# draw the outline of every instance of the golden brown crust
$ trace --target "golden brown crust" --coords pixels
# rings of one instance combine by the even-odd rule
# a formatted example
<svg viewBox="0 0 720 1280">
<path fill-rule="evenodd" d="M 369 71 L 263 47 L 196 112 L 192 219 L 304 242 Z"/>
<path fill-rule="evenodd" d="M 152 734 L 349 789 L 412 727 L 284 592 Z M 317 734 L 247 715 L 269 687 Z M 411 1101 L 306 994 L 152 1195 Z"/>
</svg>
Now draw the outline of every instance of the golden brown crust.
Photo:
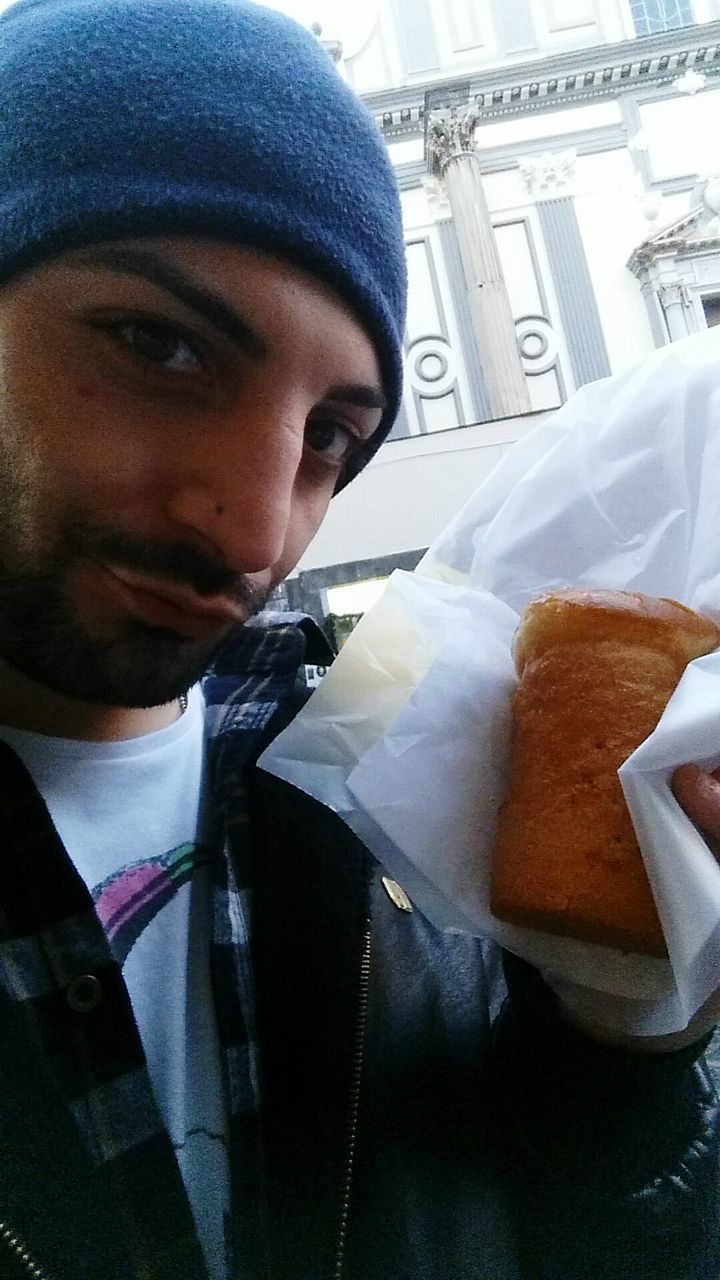
<svg viewBox="0 0 720 1280">
<path fill-rule="evenodd" d="M 521 681 L 513 700 L 514 727 L 508 793 L 501 812 L 491 878 L 491 909 L 500 919 L 631 951 L 665 955 L 664 939 L 641 856 L 616 770 L 654 728 L 688 661 L 720 645 L 720 628 L 674 601 L 653 599 L 633 593 L 566 591 L 548 594 L 529 606 L 520 624 L 515 654 Z"/>
<path fill-rule="evenodd" d="M 530 604 L 524 613 L 514 641 L 513 651 L 517 672 L 521 676 L 525 665 L 554 644 L 588 640 L 614 640 L 621 643 L 640 644 L 666 652 L 674 658 L 680 674 L 689 661 L 720 646 L 720 629 L 714 622 L 671 599 L 650 597 L 639 593 L 615 591 L 567 589 L 547 593 Z"/>
</svg>

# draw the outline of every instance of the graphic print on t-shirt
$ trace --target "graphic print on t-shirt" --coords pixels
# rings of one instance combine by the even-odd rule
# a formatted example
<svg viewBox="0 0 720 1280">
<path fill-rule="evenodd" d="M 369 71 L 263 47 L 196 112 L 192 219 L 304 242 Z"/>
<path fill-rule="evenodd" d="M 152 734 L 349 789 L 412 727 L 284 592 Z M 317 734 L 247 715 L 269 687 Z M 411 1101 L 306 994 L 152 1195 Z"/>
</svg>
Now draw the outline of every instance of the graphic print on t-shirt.
<svg viewBox="0 0 720 1280">
<path fill-rule="evenodd" d="M 225 1106 L 220 1073 L 220 1061 L 208 971 L 198 960 L 208 955 L 211 921 L 209 900 L 211 864 L 216 856 L 207 844 L 185 841 L 161 855 L 151 856 L 120 866 L 92 889 L 94 904 L 115 959 L 121 967 L 131 995 L 135 1017 L 151 1071 L 156 1097 L 188 1191 L 211 1280 L 227 1280 L 225 1229 L 228 1195 L 227 1140 Z"/>
<path fill-rule="evenodd" d="M 122 966 L 139 936 L 182 885 L 188 883 L 199 868 L 210 864 L 210 850 L 193 842 L 185 842 L 166 853 L 125 866 L 95 887 L 93 893 L 96 909 L 116 960 Z"/>
</svg>

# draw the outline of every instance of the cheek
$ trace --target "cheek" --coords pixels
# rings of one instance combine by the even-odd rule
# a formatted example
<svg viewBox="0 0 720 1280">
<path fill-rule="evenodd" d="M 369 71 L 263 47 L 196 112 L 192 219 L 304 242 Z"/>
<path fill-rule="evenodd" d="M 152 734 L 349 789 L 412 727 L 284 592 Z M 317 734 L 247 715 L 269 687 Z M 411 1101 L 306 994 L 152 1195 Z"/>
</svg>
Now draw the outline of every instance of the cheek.
<svg viewBox="0 0 720 1280">
<path fill-rule="evenodd" d="M 101 379 L 83 369 L 81 355 L 65 340 L 63 332 L 19 322 L 7 333 L 0 320 L 0 456 L 6 504 L 15 488 L 23 488 L 26 524 L 51 530 L 71 512 L 106 515 L 137 504 L 139 493 L 150 494 L 158 487 L 158 467 L 167 465 L 167 448 L 164 464 L 150 423 Z M 30 351 L 26 340 L 29 330 L 37 334 Z"/>
<path fill-rule="evenodd" d="M 57 494 L 58 486 L 52 482 L 42 449 L 32 432 L 28 431 L 25 422 L 12 414 L 3 395 L 0 441 L 0 555 L 4 565 L 11 564 L 35 568 L 46 541 L 52 541 L 59 501 Z"/>
<path fill-rule="evenodd" d="M 86 404 L 94 402 L 98 396 L 98 389 L 97 384 L 90 380 L 83 380 L 78 382 L 75 393 L 79 404 L 85 403 Z"/>
<path fill-rule="evenodd" d="M 38 432 L 38 445 L 60 489 L 76 500 L 92 507 L 101 502 L 120 502 L 139 490 L 155 489 L 168 462 L 167 449 L 163 449 L 159 434 L 141 420 L 139 414 L 129 412 L 127 401 L 109 396 L 105 387 L 85 377 L 68 386 L 45 418 L 44 428 Z"/>
</svg>

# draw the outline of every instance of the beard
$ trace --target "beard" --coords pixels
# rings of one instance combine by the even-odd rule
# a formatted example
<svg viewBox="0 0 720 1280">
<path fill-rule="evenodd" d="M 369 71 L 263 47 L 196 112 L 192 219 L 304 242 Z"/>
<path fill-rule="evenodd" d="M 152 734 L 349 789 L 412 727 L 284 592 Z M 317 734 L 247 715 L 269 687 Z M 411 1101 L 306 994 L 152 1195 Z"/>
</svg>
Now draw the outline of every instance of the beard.
<svg viewBox="0 0 720 1280">
<path fill-rule="evenodd" d="M 269 592 L 257 588 L 247 577 L 233 573 L 193 546 L 180 543 L 155 543 L 106 527 L 78 521 L 70 522 L 56 540 L 51 554 L 43 554 L 42 568 L 10 563 L 7 520 L 1 520 L 4 535 L 0 549 L 0 658 L 30 680 L 64 696 L 98 705 L 143 708 L 160 706 L 181 696 L 205 673 L 219 649 L 225 647 L 235 626 L 210 640 L 193 640 L 165 628 L 150 626 L 130 617 L 119 621 L 110 635 L 94 636 L 77 615 L 69 591 L 69 578 L 75 568 L 89 561 L 119 569 L 126 569 L 191 588 L 201 596 L 219 594 L 242 606 L 246 618 L 263 608 Z"/>
</svg>

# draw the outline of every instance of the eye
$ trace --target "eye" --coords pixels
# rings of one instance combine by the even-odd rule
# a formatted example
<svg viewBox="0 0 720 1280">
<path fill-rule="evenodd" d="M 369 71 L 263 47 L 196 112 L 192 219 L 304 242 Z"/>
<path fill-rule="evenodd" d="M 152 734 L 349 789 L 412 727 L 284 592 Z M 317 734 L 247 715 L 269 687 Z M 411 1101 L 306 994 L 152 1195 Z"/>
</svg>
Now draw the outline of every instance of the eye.
<svg viewBox="0 0 720 1280">
<path fill-rule="evenodd" d="M 311 449 L 322 458 L 338 465 L 344 464 L 360 445 L 362 439 L 351 427 L 330 418 L 318 418 L 310 421 L 307 425 L 305 435 L 306 442 Z"/>
<path fill-rule="evenodd" d="M 136 320 L 114 325 L 115 334 L 125 346 L 143 361 L 170 373 L 183 374 L 192 374 L 203 370 L 202 362 L 188 341 L 176 329 L 163 324 L 147 320 Z"/>
</svg>

